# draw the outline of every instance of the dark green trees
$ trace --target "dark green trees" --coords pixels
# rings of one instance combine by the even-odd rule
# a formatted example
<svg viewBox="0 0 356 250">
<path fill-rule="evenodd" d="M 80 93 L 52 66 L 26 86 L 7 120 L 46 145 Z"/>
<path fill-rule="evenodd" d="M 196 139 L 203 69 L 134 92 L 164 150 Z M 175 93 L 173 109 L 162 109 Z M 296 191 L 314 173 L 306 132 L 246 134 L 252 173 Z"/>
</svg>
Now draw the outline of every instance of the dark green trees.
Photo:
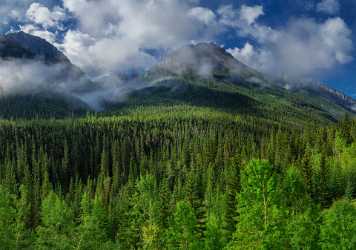
<svg viewBox="0 0 356 250">
<path fill-rule="evenodd" d="M 0 121 L 0 249 L 225 249 L 332 249 L 342 245 L 346 249 L 354 249 L 354 234 L 356 182 L 356 161 L 355 122 L 348 118 L 341 124 L 324 127 L 302 128 L 292 123 L 281 125 L 274 122 L 204 110 L 198 111 L 182 109 L 164 114 L 155 109 L 149 114 L 144 110 L 132 115 L 107 118 L 89 117 L 77 120 L 15 121 Z"/>
</svg>

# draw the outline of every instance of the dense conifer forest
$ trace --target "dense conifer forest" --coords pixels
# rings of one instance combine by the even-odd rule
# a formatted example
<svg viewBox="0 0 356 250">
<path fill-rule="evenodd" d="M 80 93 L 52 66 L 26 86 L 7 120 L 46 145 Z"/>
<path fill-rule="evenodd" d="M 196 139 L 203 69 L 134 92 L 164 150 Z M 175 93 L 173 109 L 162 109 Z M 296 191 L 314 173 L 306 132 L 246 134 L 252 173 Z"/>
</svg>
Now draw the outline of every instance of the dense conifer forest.
<svg viewBox="0 0 356 250">
<path fill-rule="evenodd" d="M 353 200 L 356 196 L 356 121 L 346 117 L 336 124 L 300 126 L 296 123 L 270 121 L 251 117 L 234 115 L 205 108 L 194 108 L 186 106 L 146 108 L 109 117 L 89 116 L 84 118 L 55 120 L 4 120 L 0 122 L 0 248 L 5 249 L 230 249 L 356 249 L 356 206 Z"/>
</svg>

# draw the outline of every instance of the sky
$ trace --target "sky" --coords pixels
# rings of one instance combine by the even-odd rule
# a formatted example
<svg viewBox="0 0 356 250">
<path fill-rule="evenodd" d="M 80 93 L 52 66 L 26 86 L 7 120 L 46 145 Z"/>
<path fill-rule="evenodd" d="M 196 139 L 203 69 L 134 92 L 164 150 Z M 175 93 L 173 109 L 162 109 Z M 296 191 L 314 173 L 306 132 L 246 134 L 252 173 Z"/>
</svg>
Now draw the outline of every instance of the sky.
<svg viewBox="0 0 356 250">
<path fill-rule="evenodd" d="M 66 54 L 71 61 L 93 77 L 98 77 L 134 69 L 146 69 L 156 63 L 163 51 L 170 51 L 190 43 L 205 42 L 214 42 L 222 46 L 237 59 L 258 70 L 272 75 L 292 79 L 312 79 L 323 82 L 356 98 L 356 60 L 355 55 L 356 27 L 356 1 L 351 0 L 142 0 L 0 0 L 0 34 L 21 30 L 44 38 Z"/>
</svg>

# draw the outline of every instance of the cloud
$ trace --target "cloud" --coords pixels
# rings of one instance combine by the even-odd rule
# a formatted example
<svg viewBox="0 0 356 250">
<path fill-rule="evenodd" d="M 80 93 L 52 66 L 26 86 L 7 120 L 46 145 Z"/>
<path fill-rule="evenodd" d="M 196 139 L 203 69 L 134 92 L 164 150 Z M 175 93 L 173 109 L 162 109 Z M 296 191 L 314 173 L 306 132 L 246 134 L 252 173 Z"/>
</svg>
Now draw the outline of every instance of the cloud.
<svg viewBox="0 0 356 250">
<path fill-rule="evenodd" d="M 27 7 L 31 2 L 31 0 L 16 1 L 12 0 L 2 0 L 0 6 L 0 26 L 0 30 L 7 29 L 10 22 L 13 21 L 18 21 L 22 19 L 24 15 L 22 14 L 26 11 Z"/>
<path fill-rule="evenodd" d="M 47 30 L 44 30 L 34 25 L 30 24 L 25 24 L 27 25 L 20 26 L 21 31 L 25 32 L 32 35 L 40 37 L 44 39 L 50 43 L 53 44 L 57 43 L 56 42 L 56 36 L 54 33 Z"/>
<path fill-rule="evenodd" d="M 134 88 L 141 87 L 136 83 L 131 83 L 125 88 L 119 78 L 112 77 L 104 79 L 98 79 L 97 83 L 89 81 L 85 75 L 71 74 L 67 64 L 53 64 L 49 65 L 38 61 L 32 61 L 17 59 L 11 60 L 0 60 L 0 93 L 1 97 L 15 95 L 28 95 L 48 93 L 57 94 L 64 97 L 77 98 L 92 108 L 101 111 L 103 102 L 117 101 Z M 16 67 L 16 71 L 12 70 Z"/>
<path fill-rule="evenodd" d="M 239 27 L 245 25 L 249 26 L 255 23 L 258 18 L 264 14 L 263 6 L 259 5 L 252 6 L 242 5 L 239 10 L 235 9 L 232 5 L 223 5 L 218 8 L 218 13 L 220 17 L 220 22 L 225 25 L 233 27 Z"/>
<path fill-rule="evenodd" d="M 339 0 L 323 0 L 317 4 L 316 8 L 318 12 L 321 12 L 327 14 L 333 15 L 338 13 L 340 9 L 340 5 L 338 1 Z"/>
<path fill-rule="evenodd" d="M 188 43 L 192 40 L 210 40 L 218 31 L 218 27 L 213 25 L 215 14 L 208 9 L 193 5 L 190 1 L 168 0 L 123 0 L 119 2 L 115 0 L 92 1 L 86 0 L 63 0 L 64 7 L 78 20 L 78 28 L 68 32 L 65 36 L 62 48 L 66 55 L 72 60 L 87 71 L 91 71 L 96 67 L 103 72 L 108 71 L 113 72 L 128 68 L 134 65 L 139 68 L 146 68 L 157 60 L 145 52 L 145 48 L 166 49 L 172 49 Z"/>
<path fill-rule="evenodd" d="M 79 85 L 73 85 L 73 82 L 68 79 L 63 80 L 64 78 L 63 72 L 66 70 L 66 66 L 61 64 L 55 65 L 48 65 L 40 62 L 21 60 L 13 60 L 0 60 L 0 89 L 2 95 L 20 94 L 24 94 L 40 92 L 44 90 L 50 90 L 54 92 L 71 93 Z M 10 75 L 9 72 L 13 72 Z"/>
<path fill-rule="evenodd" d="M 26 13 L 27 18 L 37 24 L 41 25 L 45 28 L 48 28 L 56 26 L 57 29 L 58 27 L 60 22 L 66 19 L 66 15 L 64 9 L 60 8 L 59 6 L 55 6 L 52 11 L 50 10 L 45 6 L 39 3 L 35 2 L 36 3 L 32 3 Z"/>
<path fill-rule="evenodd" d="M 258 5 L 249 7 L 251 6 L 242 5 L 240 11 L 240 19 L 246 21 L 248 25 L 250 25 L 256 22 L 257 18 L 264 14 L 263 7 Z"/>
<path fill-rule="evenodd" d="M 206 8 L 200 7 L 195 7 L 191 9 L 190 8 L 189 15 L 193 17 L 194 17 L 198 20 L 207 25 L 214 24 L 216 21 L 216 17 L 215 13 L 211 10 Z"/>
<path fill-rule="evenodd" d="M 242 5 L 237 9 L 230 5 L 224 5 L 215 11 L 199 6 L 199 0 L 102 0 L 98 1 L 88 0 L 61 0 L 61 6 L 56 0 L 21 0 L 4 0 L 7 7 L 0 6 L 0 14 L 7 11 L 6 16 L 11 15 L 15 18 L 22 19 L 21 30 L 43 38 L 55 45 L 68 56 L 70 60 L 92 76 L 104 75 L 108 73 L 117 74 L 132 68 L 145 69 L 156 63 L 157 59 L 148 52 L 151 49 L 163 51 L 171 50 L 194 41 L 214 41 L 218 35 L 229 30 L 235 30 L 235 38 L 247 40 L 243 48 L 233 48 L 228 51 L 238 59 L 254 68 L 273 74 L 287 74 L 294 77 L 312 75 L 340 64 L 346 64 L 352 60 L 353 45 L 351 37 L 351 31 L 343 20 L 338 17 L 317 20 L 310 18 L 295 18 L 277 28 L 271 27 L 260 22 L 259 18 L 265 14 L 263 6 L 259 5 Z M 338 2 L 334 0 L 323 0 L 318 5 L 318 10 L 325 12 L 327 5 L 329 12 L 339 9 Z M 62 23 L 75 18 L 75 24 L 63 31 Z"/>
<path fill-rule="evenodd" d="M 143 88 L 143 83 L 128 81 L 123 84 L 118 75 L 124 71 L 134 68 L 143 69 L 147 68 L 155 63 L 157 59 L 149 53 L 150 49 L 161 49 L 165 51 L 179 47 L 193 41 L 211 40 L 219 31 L 219 24 L 216 20 L 216 14 L 209 9 L 197 6 L 198 2 L 194 0 L 103 0 L 99 1 L 85 0 L 34 0 L 6 0 L 6 8 L 0 5 L 0 13 L 6 13 L 6 22 L 9 23 L 16 18 L 16 27 L 23 31 L 43 38 L 54 45 L 66 54 L 72 62 L 82 68 L 91 78 L 96 83 L 94 88 L 82 93 L 76 93 L 76 89 L 81 87 L 88 79 L 80 79 L 62 78 L 66 69 L 63 65 L 46 65 L 39 62 L 33 63 L 21 60 L 5 61 L 0 61 L 0 87 L 3 94 L 22 94 L 46 91 L 57 92 L 65 95 L 78 97 L 87 103 L 98 108 L 103 100 L 110 101 L 119 99 L 134 89 Z M 63 25 L 74 20 L 73 24 L 68 27 Z M 8 72 L 13 72 L 13 68 L 18 69 L 9 77 Z M 11 9 L 13 13 L 13 17 L 8 16 Z"/>
<path fill-rule="evenodd" d="M 259 45 L 257 49 L 248 44 L 244 47 L 229 50 L 234 56 L 247 64 L 255 67 L 259 70 L 273 74 L 286 75 L 290 77 L 308 77 L 339 65 L 348 63 L 352 60 L 353 44 L 351 36 L 352 32 L 347 26 L 345 22 L 339 17 L 329 18 L 321 22 L 308 18 L 302 18 L 292 19 L 283 27 L 276 29 L 253 21 L 249 26 L 246 22 L 242 22 L 240 16 L 241 10 L 234 10 L 229 7 L 229 12 L 223 11 L 222 19 L 224 23 L 235 29 L 239 36 L 253 40 Z"/>
<path fill-rule="evenodd" d="M 239 48 L 227 49 L 227 52 L 243 63 L 253 68 L 258 69 L 262 71 L 268 71 L 268 66 L 273 60 L 273 55 L 269 51 L 255 48 L 255 47 L 248 42 L 246 42 L 244 46 L 245 47 Z"/>
<path fill-rule="evenodd" d="M 0 9 L 0 32 L 3 32 L 8 30 L 11 25 L 15 22 L 15 23 L 22 22 L 26 21 L 26 12 L 31 4 L 35 1 L 33 0 L 1 0 Z M 59 2 L 56 0 L 38 0 L 37 2 L 46 6 L 53 6 L 57 4 Z"/>
</svg>

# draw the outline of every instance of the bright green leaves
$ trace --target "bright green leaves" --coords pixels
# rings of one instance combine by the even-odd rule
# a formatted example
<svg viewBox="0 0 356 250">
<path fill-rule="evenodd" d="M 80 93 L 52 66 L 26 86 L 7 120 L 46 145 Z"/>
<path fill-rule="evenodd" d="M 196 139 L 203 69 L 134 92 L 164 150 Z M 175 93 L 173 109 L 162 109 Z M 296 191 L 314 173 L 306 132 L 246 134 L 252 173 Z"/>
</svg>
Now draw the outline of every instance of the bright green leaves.
<svg viewBox="0 0 356 250">
<path fill-rule="evenodd" d="M 41 210 L 41 224 L 36 230 L 37 235 L 36 244 L 36 248 L 46 250 L 44 249 L 62 250 L 73 249 L 74 229 L 74 219 L 72 211 L 68 205 L 56 193 L 50 192 L 48 196 L 43 200 Z"/>
<path fill-rule="evenodd" d="M 321 227 L 321 245 L 322 249 L 341 249 L 345 250 L 350 249 L 356 249 L 356 209 L 355 205 L 350 202 L 346 200 L 340 200 L 342 201 L 335 202 L 332 207 L 324 212 L 323 219 L 323 223 Z"/>
<path fill-rule="evenodd" d="M 284 216 L 284 212 L 280 204 L 280 191 L 277 185 L 277 175 L 272 165 L 266 161 L 252 160 L 245 168 L 242 173 L 242 186 L 241 192 L 238 197 L 238 211 L 239 217 L 236 232 L 234 236 L 234 240 L 233 249 L 257 249 L 272 248 L 276 249 L 283 248 L 283 229 L 281 226 L 282 219 Z"/>
<path fill-rule="evenodd" d="M 193 249 L 198 249 L 197 232 L 196 233 L 197 220 L 193 210 L 189 203 L 184 201 L 181 201 L 177 203 L 175 211 L 171 222 L 168 231 L 167 242 L 168 240 L 168 249 L 180 249 L 184 250 Z"/>
</svg>

